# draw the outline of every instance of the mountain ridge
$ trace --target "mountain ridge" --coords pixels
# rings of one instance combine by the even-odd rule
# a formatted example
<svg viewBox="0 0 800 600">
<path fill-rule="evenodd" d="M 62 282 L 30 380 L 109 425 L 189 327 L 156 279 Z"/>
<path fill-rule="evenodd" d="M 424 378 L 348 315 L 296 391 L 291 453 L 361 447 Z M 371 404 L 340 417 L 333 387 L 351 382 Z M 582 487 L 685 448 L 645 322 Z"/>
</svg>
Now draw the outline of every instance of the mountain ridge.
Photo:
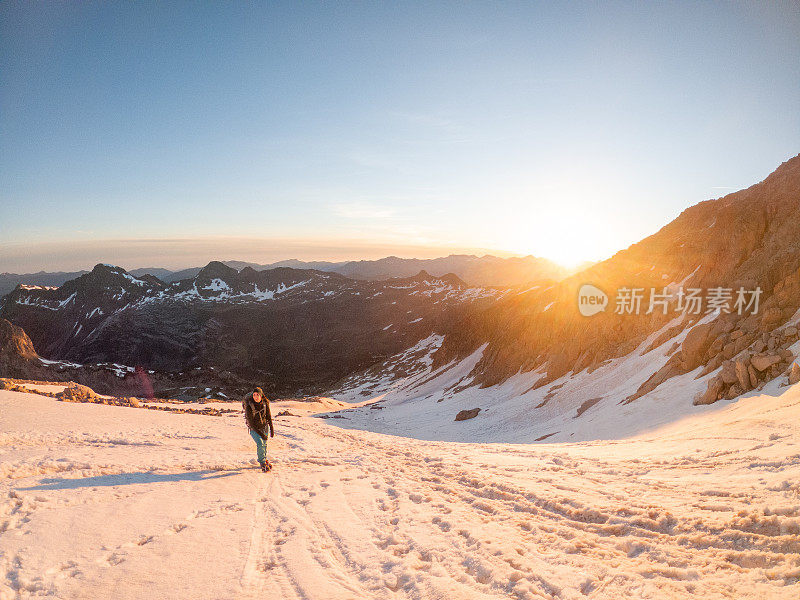
<svg viewBox="0 0 800 600">
<path fill-rule="evenodd" d="M 216 261 L 240 271 L 247 267 L 259 271 L 282 267 L 313 270 L 338 273 L 355 279 L 378 280 L 416 275 L 420 270 L 425 270 L 436 276 L 454 273 L 469 284 L 479 286 L 509 286 L 540 279 L 558 279 L 570 272 L 549 260 L 532 256 L 502 258 L 491 255 L 451 255 L 432 259 L 401 258 L 394 256 L 373 260 L 333 262 L 327 261 L 304 261 L 296 259 L 288 259 L 265 264 L 236 260 L 220 260 Z M 45 272 L 22 274 L 0 273 L 0 297 L 10 292 L 19 284 L 57 286 L 88 272 L 84 270 L 75 272 Z M 155 276 L 165 283 L 171 283 L 196 276 L 205 267 L 192 267 L 175 271 L 159 267 L 130 269 L 128 273 L 137 277 L 147 274 Z"/>
</svg>

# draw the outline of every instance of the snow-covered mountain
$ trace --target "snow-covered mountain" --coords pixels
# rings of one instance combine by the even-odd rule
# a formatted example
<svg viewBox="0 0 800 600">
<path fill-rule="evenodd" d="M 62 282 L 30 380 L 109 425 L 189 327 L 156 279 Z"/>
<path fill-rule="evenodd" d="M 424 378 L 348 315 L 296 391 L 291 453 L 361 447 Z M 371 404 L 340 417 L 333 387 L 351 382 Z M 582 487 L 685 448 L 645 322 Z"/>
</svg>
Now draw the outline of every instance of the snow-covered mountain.
<svg viewBox="0 0 800 600">
<path fill-rule="evenodd" d="M 422 271 L 414 277 L 384 281 L 356 281 L 334 273 L 286 268 L 257 271 L 247 267 L 240 271 L 213 261 L 192 278 L 167 285 L 149 274 L 137 278 L 118 266 L 98 265 L 90 272 L 57 288 L 21 285 L 3 299 L 0 316 L 24 328 L 39 351 L 45 358 L 89 362 L 112 362 L 174 372 L 210 365 L 288 392 L 296 392 L 300 387 L 328 385 L 347 375 L 383 359 L 443 328 L 464 314 L 494 302 L 502 293 L 497 289 L 469 287 L 456 276 L 433 277 Z"/>
<path fill-rule="evenodd" d="M 763 181 L 747 189 L 691 207 L 657 233 L 597 265 L 556 284 L 525 286 L 508 291 L 496 302 L 445 331 L 344 382 L 332 395 L 339 399 L 376 400 L 375 406 L 355 409 L 344 425 L 435 439 L 525 441 L 590 439 L 611 431 L 634 431 L 693 411 L 692 405 L 739 397 L 772 383 L 777 387 L 800 378 L 798 330 L 800 319 L 800 159 L 799 155 L 785 163 Z M 591 316 L 581 315 L 578 296 L 587 283 L 608 296 L 606 309 Z M 462 410 L 471 410 L 469 421 L 453 421 Z M 634 310 L 632 290 L 641 296 L 639 311 Z M 414 432 L 408 424 L 409 415 L 414 415 Z M 700 310 L 690 298 L 701 298 Z"/>
</svg>

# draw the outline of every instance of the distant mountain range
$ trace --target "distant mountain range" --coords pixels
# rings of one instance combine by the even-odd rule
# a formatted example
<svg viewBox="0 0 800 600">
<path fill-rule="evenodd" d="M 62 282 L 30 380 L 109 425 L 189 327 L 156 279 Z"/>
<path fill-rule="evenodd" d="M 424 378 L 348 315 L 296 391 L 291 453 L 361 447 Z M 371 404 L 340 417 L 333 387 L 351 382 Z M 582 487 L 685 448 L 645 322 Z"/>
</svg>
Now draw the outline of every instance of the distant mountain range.
<svg viewBox="0 0 800 600">
<path fill-rule="evenodd" d="M 44 358 L 82 363 L 116 363 L 173 372 L 212 367 L 220 371 L 227 371 L 244 380 L 263 382 L 274 392 L 292 393 L 302 389 L 315 391 L 401 351 L 472 311 L 495 301 L 504 292 L 494 288 L 471 287 L 454 275 L 434 276 L 422 271 L 412 277 L 378 281 L 354 280 L 334 272 L 280 267 L 257 271 L 247 265 L 240 271 L 214 260 L 192 277 L 168 284 L 149 274 L 135 276 L 119 267 L 102 264 L 57 288 L 20 284 L 0 301 L 0 316 L 23 328 Z"/>
<path fill-rule="evenodd" d="M 0 296 L 6 295 L 20 284 L 24 284 L 51 287 L 57 287 L 69 280 L 74 279 L 88 272 L 83 270 L 74 272 L 48 272 L 42 271 L 35 273 L 18 274 L 10 273 L 0 273 Z"/>
<path fill-rule="evenodd" d="M 511 286 L 542 279 L 562 279 L 572 272 L 546 259 L 531 256 L 504 258 L 488 255 L 480 257 L 473 255 L 452 255 L 433 259 L 411 259 L 392 256 L 380 259 L 342 262 L 314 261 L 309 262 L 293 259 L 264 264 L 233 260 L 220 261 L 226 265 L 240 271 L 246 267 L 259 271 L 282 267 L 338 273 L 353 279 L 364 280 L 382 280 L 397 277 L 410 277 L 423 270 L 434 276 L 440 276 L 452 273 L 470 285 L 481 286 Z M 42 272 L 26 274 L 0 273 L 0 296 L 8 294 L 19 284 L 46 286 L 58 286 L 89 271 L 68 272 Z M 167 284 L 195 277 L 203 267 L 188 268 L 176 271 L 158 267 L 132 269 L 129 273 L 137 278 L 149 273 Z"/>
</svg>

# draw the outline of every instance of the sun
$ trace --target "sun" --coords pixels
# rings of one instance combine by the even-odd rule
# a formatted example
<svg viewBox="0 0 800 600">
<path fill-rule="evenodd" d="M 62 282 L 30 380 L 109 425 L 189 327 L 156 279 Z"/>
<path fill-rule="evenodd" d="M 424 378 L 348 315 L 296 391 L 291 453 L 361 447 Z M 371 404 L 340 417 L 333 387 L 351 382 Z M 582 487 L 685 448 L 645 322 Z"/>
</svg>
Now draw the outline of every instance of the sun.
<svg viewBox="0 0 800 600">
<path fill-rule="evenodd" d="M 535 256 L 548 259 L 568 270 L 573 270 L 585 263 L 600 260 L 608 246 L 608 241 L 604 239 L 597 227 L 581 220 L 573 219 L 555 219 L 544 226 L 516 228 L 508 231 L 503 247 L 514 253 Z"/>
</svg>

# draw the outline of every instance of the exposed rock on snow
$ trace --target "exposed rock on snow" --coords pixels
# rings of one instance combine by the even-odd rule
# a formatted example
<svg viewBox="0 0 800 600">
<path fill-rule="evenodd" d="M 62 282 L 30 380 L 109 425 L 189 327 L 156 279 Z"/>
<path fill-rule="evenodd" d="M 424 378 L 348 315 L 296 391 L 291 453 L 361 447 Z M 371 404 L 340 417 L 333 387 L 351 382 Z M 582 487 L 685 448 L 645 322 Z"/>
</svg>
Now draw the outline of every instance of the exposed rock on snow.
<svg viewBox="0 0 800 600">
<path fill-rule="evenodd" d="M 454 420 L 457 421 L 463 421 L 475 418 L 480 412 L 482 408 L 473 408 L 459 411 Z"/>
<path fill-rule="evenodd" d="M 696 405 L 704 405 L 711 404 L 717 401 L 722 393 L 725 385 L 722 375 L 719 375 L 708 379 L 708 386 L 705 392 L 695 398 L 694 403 Z"/>
<path fill-rule="evenodd" d="M 684 363 L 683 367 L 686 371 L 690 371 L 704 363 L 704 355 L 711 343 L 710 334 L 713 326 L 710 322 L 693 327 L 687 334 L 681 347 L 681 357 Z"/>
<path fill-rule="evenodd" d="M 57 394 L 57 397 L 65 401 L 74 402 L 78 402 L 91 400 L 97 397 L 93 390 L 89 387 L 78 384 L 74 382 L 70 381 L 63 391 Z"/>
<path fill-rule="evenodd" d="M 793 363 L 790 370 L 789 377 L 789 384 L 793 385 L 799 383 L 800 383 L 800 364 L 796 363 Z"/>
</svg>

